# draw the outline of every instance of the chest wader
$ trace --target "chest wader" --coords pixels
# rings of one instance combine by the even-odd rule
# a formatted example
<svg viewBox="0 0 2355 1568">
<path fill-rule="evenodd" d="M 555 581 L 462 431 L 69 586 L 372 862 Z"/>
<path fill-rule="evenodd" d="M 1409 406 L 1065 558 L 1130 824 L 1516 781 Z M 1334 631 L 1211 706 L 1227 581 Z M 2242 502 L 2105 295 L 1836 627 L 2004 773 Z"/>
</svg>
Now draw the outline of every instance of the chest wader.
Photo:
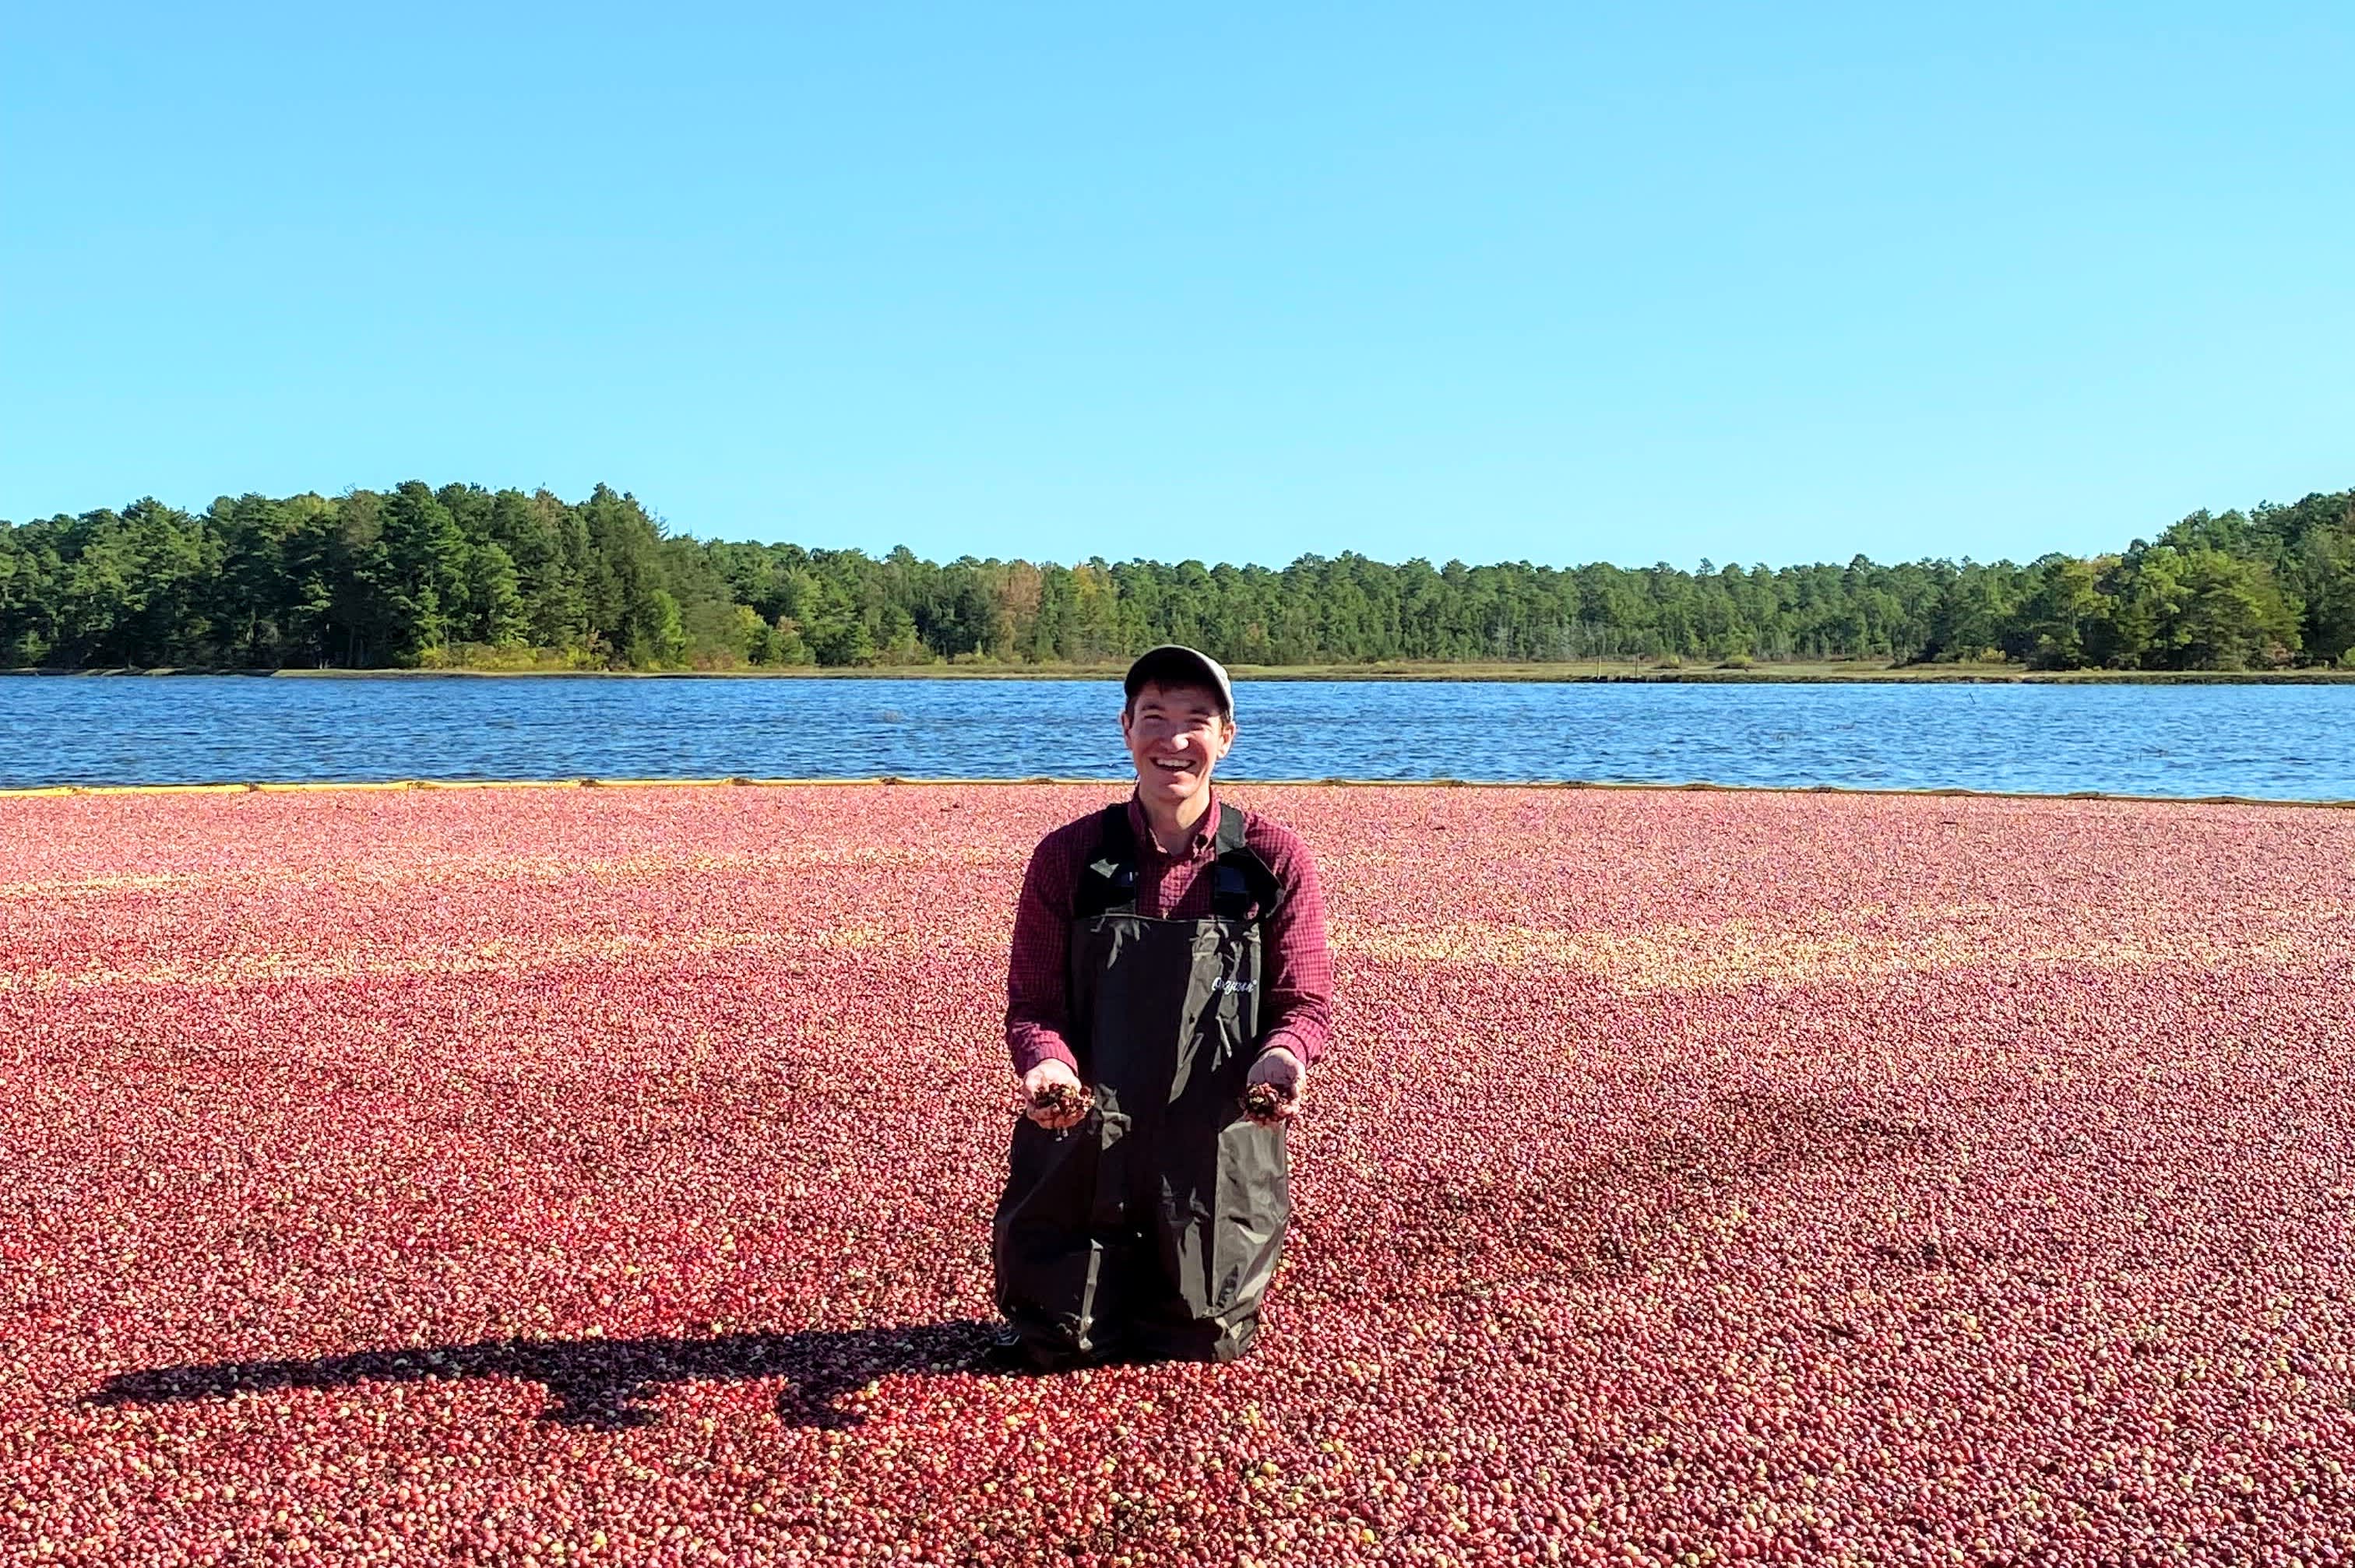
<svg viewBox="0 0 2355 1568">
<path fill-rule="evenodd" d="M 1204 919 L 1154 919 L 1136 913 L 1136 849 L 1124 805 L 1104 812 L 1099 851 L 1082 874 L 1070 944 L 1070 1040 L 1095 1103 L 1079 1126 L 1057 1132 L 1018 1118 L 992 1232 L 996 1302 L 1034 1362 L 1049 1367 L 1115 1355 L 1225 1361 L 1250 1346 L 1290 1216 L 1284 1128 L 1252 1123 L 1239 1107 L 1258 1047 L 1263 922 L 1276 898 L 1273 874 L 1244 844 L 1241 810 L 1220 807 L 1213 915 Z"/>
</svg>

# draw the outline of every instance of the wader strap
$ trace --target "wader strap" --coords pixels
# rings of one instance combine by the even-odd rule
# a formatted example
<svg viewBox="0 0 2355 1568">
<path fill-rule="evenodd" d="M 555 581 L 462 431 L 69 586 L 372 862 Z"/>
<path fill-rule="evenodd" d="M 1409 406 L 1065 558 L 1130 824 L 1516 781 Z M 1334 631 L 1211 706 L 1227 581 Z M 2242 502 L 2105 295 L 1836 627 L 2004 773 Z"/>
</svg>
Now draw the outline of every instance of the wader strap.
<svg viewBox="0 0 2355 1568">
<path fill-rule="evenodd" d="M 1264 921 L 1280 903 L 1280 887 L 1271 868 L 1245 844 L 1245 818 L 1241 809 L 1222 803 L 1213 842 L 1219 858 L 1213 871 L 1213 915 L 1220 919 Z M 1101 814 L 1099 843 L 1094 855 L 1083 868 L 1074 896 L 1076 919 L 1084 921 L 1110 912 L 1134 913 L 1137 893 L 1136 847 L 1124 804 L 1109 807 Z"/>
<path fill-rule="evenodd" d="M 1245 845 L 1245 817 L 1241 809 L 1221 802 L 1214 845 L 1219 856 L 1215 871 L 1213 910 L 1218 918 L 1230 920 L 1267 919 L 1280 901 L 1277 879 L 1263 861 Z"/>
<path fill-rule="evenodd" d="M 1112 911 L 1134 912 L 1137 888 L 1136 856 L 1125 804 L 1109 807 L 1101 814 L 1099 844 L 1093 858 L 1083 867 L 1075 894 L 1075 917 L 1082 922 Z"/>
</svg>

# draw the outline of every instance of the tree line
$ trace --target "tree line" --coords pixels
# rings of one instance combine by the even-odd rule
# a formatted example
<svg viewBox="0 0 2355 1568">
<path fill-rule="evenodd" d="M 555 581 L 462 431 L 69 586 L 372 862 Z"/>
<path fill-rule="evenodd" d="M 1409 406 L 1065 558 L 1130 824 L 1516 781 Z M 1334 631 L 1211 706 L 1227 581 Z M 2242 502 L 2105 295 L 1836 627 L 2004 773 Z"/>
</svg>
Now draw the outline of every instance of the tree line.
<svg viewBox="0 0 2355 1568">
<path fill-rule="evenodd" d="M 1072 565 L 965 557 L 942 564 L 913 556 L 701 539 L 669 531 L 633 496 L 601 485 L 586 499 L 411 482 L 384 492 L 222 498 L 197 513 L 144 499 L 125 507 L 0 525 L 0 665 L 21 667 L 432 667 L 634 669 L 1114 662 L 1159 641 L 1185 641 L 1237 665 L 1316 664 L 1386 661 L 2018 662 L 2044 669 L 2248 670 L 2355 662 L 2355 490 L 2186 518 L 2113 556 L 2048 555 L 2025 565 L 1966 560 L 1700 567 L 1381 563 L 1359 555 L 1305 556 L 1284 567 L 1093 559 Z"/>
</svg>

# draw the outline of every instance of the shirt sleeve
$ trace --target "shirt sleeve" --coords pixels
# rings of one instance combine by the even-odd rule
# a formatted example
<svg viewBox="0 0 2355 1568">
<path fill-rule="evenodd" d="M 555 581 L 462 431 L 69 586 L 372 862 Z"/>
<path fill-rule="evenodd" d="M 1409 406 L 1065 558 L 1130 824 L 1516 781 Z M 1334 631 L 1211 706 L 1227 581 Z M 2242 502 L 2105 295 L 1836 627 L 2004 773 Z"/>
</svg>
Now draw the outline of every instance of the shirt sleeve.
<svg viewBox="0 0 2355 1568">
<path fill-rule="evenodd" d="M 1068 1020 L 1068 955 L 1076 867 L 1060 834 L 1051 834 L 1037 847 L 1027 868 L 1017 906 L 1009 961 L 1006 1039 L 1016 1074 L 1024 1075 L 1046 1060 L 1059 1060 L 1078 1072 L 1078 1063 L 1066 1037 Z"/>
<path fill-rule="evenodd" d="M 1283 892 L 1263 929 L 1267 968 L 1263 982 L 1261 1049 L 1287 1048 L 1305 1065 L 1313 1065 L 1324 1055 L 1332 1033 L 1330 1005 L 1334 973 L 1328 941 L 1327 914 L 1317 869 L 1305 844 L 1293 832 L 1271 837 L 1265 855 Z"/>
</svg>

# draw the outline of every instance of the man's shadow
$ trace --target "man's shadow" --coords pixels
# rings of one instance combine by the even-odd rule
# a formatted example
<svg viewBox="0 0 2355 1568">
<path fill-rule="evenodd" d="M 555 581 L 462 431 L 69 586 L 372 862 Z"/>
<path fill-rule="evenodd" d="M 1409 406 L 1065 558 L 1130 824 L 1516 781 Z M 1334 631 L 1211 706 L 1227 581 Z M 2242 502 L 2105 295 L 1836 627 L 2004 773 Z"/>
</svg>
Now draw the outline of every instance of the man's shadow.
<svg viewBox="0 0 2355 1568">
<path fill-rule="evenodd" d="M 985 1372 L 994 1325 L 973 1319 L 853 1330 L 734 1334 L 708 1338 L 581 1339 L 559 1340 L 498 1340 L 412 1349 L 368 1351 L 318 1358 L 189 1364 L 118 1373 L 90 1396 L 100 1405 L 151 1404 L 229 1397 L 241 1392 L 332 1388 L 357 1383 L 504 1377 L 541 1383 L 551 1397 L 542 1419 L 562 1425 L 606 1430 L 655 1425 L 663 1418 L 651 1403 L 660 1384 L 693 1381 L 779 1380 L 778 1414 L 788 1425 L 829 1428 L 856 1426 L 862 1417 L 837 1401 L 877 1378 Z"/>
</svg>

